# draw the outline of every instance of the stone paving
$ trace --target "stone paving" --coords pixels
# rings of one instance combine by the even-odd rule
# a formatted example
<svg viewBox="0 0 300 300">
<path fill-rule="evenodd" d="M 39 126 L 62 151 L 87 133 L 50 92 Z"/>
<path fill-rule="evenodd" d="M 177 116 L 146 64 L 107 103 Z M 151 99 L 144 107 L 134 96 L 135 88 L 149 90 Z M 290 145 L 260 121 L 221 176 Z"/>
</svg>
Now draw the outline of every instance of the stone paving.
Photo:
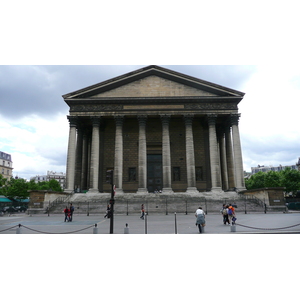
<svg viewBox="0 0 300 300">
<path fill-rule="evenodd" d="M 30 215 L 22 213 L 9 216 L 5 215 L 0 217 L 0 234 L 17 234 L 18 224 L 21 224 L 20 231 L 21 234 L 45 234 L 49 233 L 56 234 L 109 234 L 110 230 L 110 219 L 106 219 L 103 215 L 82 215 L 74 214 L 72 222 L 64 222 L 64 215 L 59 215 L 55 214 L 48 216 L 47 214 L 39 215 Z M 241 213 L 237 214 L 237 219 L 235 228 L 222 224 L 222 214 L 208 214 L 206 217 L 206 224 L 204 234 L 245 234 L 250 233 L 254 234 L 265 233 L 300 233 L 300 211 L 293 213 L 259 213 L 245 214 Z M 169 213 L 168 215 L 164 214 L 152 214 L 148 215 L 146 220 L 141 220 L 139 214 L 123 215 L 114 215 L 114 234 L 124 234 L 126 230 L 131 234 L 176 234 L 199 234 L 198 229 L 195 224 L 195 218 L 193 214 L 181 214 Z M 128 230 L 125 229 L 128 223 Z"/>
</svg>

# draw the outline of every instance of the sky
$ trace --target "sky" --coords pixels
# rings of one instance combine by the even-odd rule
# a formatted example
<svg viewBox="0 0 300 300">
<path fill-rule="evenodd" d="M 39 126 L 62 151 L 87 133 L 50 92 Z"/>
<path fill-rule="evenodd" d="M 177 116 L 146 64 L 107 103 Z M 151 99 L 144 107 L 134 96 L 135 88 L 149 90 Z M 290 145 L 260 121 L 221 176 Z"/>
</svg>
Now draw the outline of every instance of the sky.
<svg viewBox="0 0 300 300">
<path fill-rule="evenodd" d="M 261 1 L 258 7 L 253 1 L 226 1 L 187 1 L 182 5 L 175 1 L 153 1 L 146 7 L 137 5 L 135 1 L 112 1 L 95 8 L 95 1 L 87 1 L 83 7 L 79 2 L 61 1 L 52 1 L 50 6 L 41 5 L 39 1 L 31 0 L 26 3 L 17 0 L 4 5 L 4 11 L 11 11 L 18 2 L 18 9 L 12 19 L 9 13 L 2 16 L 0 26 L 5 29 L 2 33 L 0 56 L 0 151 L 11 153 L 14 167 L 13 175 L 28 179 L 33 176 L 44 175 L 48 171 L 65 172 L 68 135 L 68 106 L 63 100 L 62 95 L 135 70 L 148 65 L 154 64 L 243 92 L 245 96 L 238 106 L 241 116 L 239 126 L 245 172 L 258 165 L 294 165 L 300 156 L 300 132 L 298 124 L 300 84 L 299 44 L 297 40 L 299 24 L 297 1 L 286 1 L 290 4 L 284 6 L 278 1 Z M 129 9 L 134 4 L 135 11 Z M 30 10 L 33 4 L 36 10 Z"/>
</svg>

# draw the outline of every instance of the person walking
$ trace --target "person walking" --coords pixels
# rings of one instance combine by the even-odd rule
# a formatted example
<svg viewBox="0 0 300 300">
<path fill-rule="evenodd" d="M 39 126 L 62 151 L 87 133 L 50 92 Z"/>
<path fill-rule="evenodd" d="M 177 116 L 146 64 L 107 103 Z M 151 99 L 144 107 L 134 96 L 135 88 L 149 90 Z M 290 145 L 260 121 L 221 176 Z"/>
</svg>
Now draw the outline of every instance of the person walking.
<svg viewBox="0 0 300 300">
<path fill-rule="evenodd" d="M 228 221 L 228 224 L 231 224 L 229 223 L 228 214 L 228 206 L 224 204 L 223 205 L 222 213 L 223 217 L 223 222 L 225 226 Z"/>
<path fill-rule="evenodd" d="M 69 223 L 69 210 L 67 206 L 66 207 L 64 210 L 65 218 L 64 222 L 68 221 Z"/>
<path fill-rule="evenodd" d="M 72 221 L 74 209 L 74 207 L 71 202 L 70 207 L 70 219 L 69 219 L 71 223 Z"/>
<path fill-rule="evenodd" d="M 236 219 L 235 214 L 235 210 L 234 208 L 230 203 L 228 207 L 228 213 L 229 221 L 233 226 L 234 224 Z"/>
<path fill-rule="evenodd" d="M 203 210 L 202 211 L 202 207 L 200 207 L 196 210 L 195 215 L 196 219 L 197 217 L 196 224 L 197 226 L 198 224 L 199 233 L 202 233 L 202 227 L 206 226 L 205 225 L 205 214 Z"/>
<path fill-rule="evenodd" d="M 144 204 L 142 204 L 141 207 L 141 214 L 140 218 L 143 219 L 144 219 L 145 212 L 144 208 Z"/>
<path fill-rule="evenodd" d="M 110 218 L 110 206 L 108 203 L 106 213 L 104 217 L 105 218 Z"/>
</svg>

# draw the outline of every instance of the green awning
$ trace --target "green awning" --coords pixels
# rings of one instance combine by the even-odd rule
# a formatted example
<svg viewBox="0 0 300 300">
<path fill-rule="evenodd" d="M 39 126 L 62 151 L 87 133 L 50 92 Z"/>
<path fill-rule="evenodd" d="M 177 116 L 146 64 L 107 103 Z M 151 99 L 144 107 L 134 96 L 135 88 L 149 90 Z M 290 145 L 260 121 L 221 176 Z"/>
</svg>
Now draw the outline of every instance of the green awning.
<svg viewBox="0 0 300 300">
<path fill-rule="evenodd" d="M 0 203 L 10 203 L 13 202 L 9 199 L 5 197 L 0 197 Z"/>
</svg>

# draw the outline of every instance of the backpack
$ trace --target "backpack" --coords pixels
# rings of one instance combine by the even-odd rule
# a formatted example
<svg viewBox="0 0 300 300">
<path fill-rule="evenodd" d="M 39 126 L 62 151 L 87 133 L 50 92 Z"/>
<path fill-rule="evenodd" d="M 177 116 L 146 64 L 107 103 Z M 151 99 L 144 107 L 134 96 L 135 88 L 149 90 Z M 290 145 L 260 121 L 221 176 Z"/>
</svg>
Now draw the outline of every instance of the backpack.
<svg viewBox="0 0 300 300">
<path fill-rule="evenodd" d="M 232 215 L 232 209 L 229 208 L 228 211 L 228 215 Z"/>
<path fill-rule="evenodd" d="M 224 214 L 222 215 L 227 215 L 227 209 L 225 209 L 227 208 L 223 209 L 222 213 Z"/>
<path fill-rule="evenodd" d="M 74 211 L 74 207 L 72 205 L 70 208 L 71 213 L 72 212 Z"/>
</svg>

